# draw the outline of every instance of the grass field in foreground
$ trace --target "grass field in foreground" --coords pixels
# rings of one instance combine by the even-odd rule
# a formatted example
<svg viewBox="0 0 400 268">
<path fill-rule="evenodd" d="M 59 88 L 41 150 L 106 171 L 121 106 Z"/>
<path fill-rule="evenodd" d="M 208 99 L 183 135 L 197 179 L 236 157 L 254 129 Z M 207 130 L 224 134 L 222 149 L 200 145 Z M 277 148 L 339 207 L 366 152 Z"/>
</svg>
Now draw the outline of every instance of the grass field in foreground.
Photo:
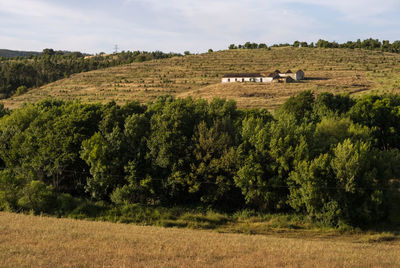
<svg viewBox="0 0 400 268">
<path fill-rule="evenodd" d="M 397 267 L 400 263 L 400 245 L 398 241 L 374 243 L 365 242 L 349 237 L 323 238 L 287 238 L 277 235 L 262 236 L 258 235 L 225 234 L 212 231 L 202 231 L 185 229 L 150 227 L 102 222 L 95 222 L 32 216 L 0 212 L 0 267 L 58 267 L 63 266 L 86 267 L 129 267 L 136 266 L 147 267 L 162 266 L 166 267 L 233 266 L 240 267 L 247 266 L 332 267 Z"/>
<path fill-rule="evenodd" d="M 16 96 L 2 101 L 6 107 L 13 108 L 19 107 L 23 102 L 35 102 L 48 97 L 66 100 L 80 99 L 84 102 L 108 102 L 112 100 L 122 104 L 128 101 L 136 100 L 142 102 L 152 101 L 158 96 L 168 94 L 178 97 L 188 97 L 209 99 L 220 97 L 235 100 L 240 108 L 258 108 L 263 107 L 273 110 L 291 96 L 295 95 L 304 90 L 312 90 L 317 93 L 321 92 L 346 93 L 357 95 L 365 93 L 400 93 L 400 54 L 364 50 L 303 48 L 283 47 L 283 48 L 244 50 L 229 50 L 137 63 L 72 75 L 72 76 L 30 91 L 20 96 Z M 277 69 L 283 72 L 289 69 L 293 71 L 303 69 L 308 79 L 297 83 L 283 83 L 263 84 L 259 83 L 231 84 L 221 84 L 221 78 L 225 73 L 264 72 L 271 72 Z"/>
</svg>

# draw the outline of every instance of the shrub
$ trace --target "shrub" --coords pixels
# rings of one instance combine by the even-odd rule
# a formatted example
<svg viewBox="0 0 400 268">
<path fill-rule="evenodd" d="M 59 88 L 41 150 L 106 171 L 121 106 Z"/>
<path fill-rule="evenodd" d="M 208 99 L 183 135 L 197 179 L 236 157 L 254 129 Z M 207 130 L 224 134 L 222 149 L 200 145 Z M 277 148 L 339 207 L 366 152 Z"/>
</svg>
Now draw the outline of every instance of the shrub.
<svg viewBox="0 0 400 268">
<path fill-rule="evenodd" d="M 51 186 L 46 186 L 43 182 L 39 181 L 33 180 L 25 186 L 22 190 L 22 196 L 18 201 L 18 205 L 25 210 L 32 210 L 36 213 L 40 213 L 42 212 L 49 213 L 55 210 L 54 203 L 55 205 L 57 200 L 55 195 Z"/>
<path fill-rule="evenodd" d="M 4 171 L 0 171 L 0 210 L 5 210 L 16 211 L 18 208 L 18 200 L 21 196 L 22 180 L 15 177 L 11 171 L 7 170 L 2 170 Z"/>
<path fill-rule="evenodd" d="M 82 199 L 74 197 L 67 193 L 62 193 L 57 196 L 57 201 L 58 211 L 57 211 L 59 216 L 67 215 L 75 209 L 81 204 L 84 202 Z"/>
<path fill-rule="evenodd" d="M 28 90 L 26 86 L 22 85 L 23 86 L 19 86 L 16 91 L 16 95 L 18 95 L 18 96 L 23 94 L 27 92 Z"/>
<path fill-rule="evenodd" d="M 86 200 L 82 202 L 72 211 L 72 212 L 68 214 L 69 217 L 76 218 L 90 218 L 94 219 L 103 216 L 109 208 L 104 202 L 93 202 Z"/>
</svg>

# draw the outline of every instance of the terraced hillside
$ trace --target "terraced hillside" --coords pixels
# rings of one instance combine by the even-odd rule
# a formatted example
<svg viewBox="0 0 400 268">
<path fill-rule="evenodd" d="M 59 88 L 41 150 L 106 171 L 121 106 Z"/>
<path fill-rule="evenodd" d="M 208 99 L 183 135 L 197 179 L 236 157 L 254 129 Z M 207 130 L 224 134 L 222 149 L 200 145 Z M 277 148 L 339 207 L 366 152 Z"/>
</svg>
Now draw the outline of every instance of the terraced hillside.
<svg viewBox="0 0 400 268">
<path fill-rule="evenodd" d="M 290 97 L 303 90 L 313 90 L 317 93 L 323 91 L 338 93 L 362 94 L 366 92 L 380 92 L 384 93 L 400 91 L 400 54 L 395 54 L 363 50 L 300 48 L 286 47 L 281 48 L 249 50 L 230 50 L 131 64 L 78 74 L 30 91 L 20 96 L 16 96 L 3 101 L 6 107 L 13 108 L 20 106 L 23 102 L 34 102 L 47 97 L 52 97 L 66 100 L 75 99 L 80 99 L 85 102 L 107 102 L 114 99 L 117 103 L 124 103 L 130 100 L 137 100 L 141 102 L 151 101 L 158 96 L 168 94 L 180 97 L 208 98 L 221 97 L 236 100 L 240 108 L 264 107 L 273 109 Z M 282 83 L 264 84 L 251 83 L 241 84 L 220 84 L 221 78 L 225 73 L 242 72 L 268 72 L 277 69 L 282 71 L 304 69 L 307 79 L 300 82 L 286 84 Z"/>
</svg>

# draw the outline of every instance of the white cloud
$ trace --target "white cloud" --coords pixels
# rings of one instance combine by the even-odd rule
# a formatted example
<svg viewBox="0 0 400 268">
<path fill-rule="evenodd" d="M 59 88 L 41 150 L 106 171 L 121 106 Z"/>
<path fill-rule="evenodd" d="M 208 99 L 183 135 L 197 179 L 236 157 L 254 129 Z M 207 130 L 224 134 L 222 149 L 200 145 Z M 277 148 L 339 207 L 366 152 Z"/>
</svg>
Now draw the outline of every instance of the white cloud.
<svg viewBox="0 0 400 268">
<path fill-rule="evenodd" d="M 172 26 L 174 23 L 168 23 L 169 17 L 173 18 L 169 20 L 178 20 L 179 24 L 175 30 L 179 32 L 183 26 L 185 30 L 181 34 L 195 39 L 197 46 L 204 50 L 210 43 L 219 44 L 223 44 L 221 48 L 225 48 L 229 45 L 228 42 L 237 42 L 254 41 L 274 43 L 283 40 L 303 39 L 312 36 L 317 36 L 313 33 L 318 27 L 316 22 L 311 18 L 304 15 L 297 11 L 291 10 L 277 0 L 264 1 L 260 0 L 238 1 L 217 1 L 205 0 L 201 1 L 189 0 L 184 1 L 180 0 L 161 1 L 157 0 L 147 0 L 146 5 L 157 14 L 164 16 L 166 25 Z M 143 3 L 141 0 L 126 0 L 125 3 L 133 5 Z M 300 28 L 307 29 L 311 34 L 306 33 L 297 29 Z"/>
<path fill-rule="evenodd" d="M 378 4 L 371 0 L 338 0 L 334 1 L 310 0 L 175 0 L 117 0 L 112 2 L 105 0 L 87 0 L 83 3 L 76 0 L 0 0 L 0 24 L 8 27 L 0 27 L 0 44 L 9 48 L 34 49 L 40 50 L 46 47 L 69 50 L 80 50 L 88 52 L 111 51 L 116 42 L 123 50 L 152 50 L 201 52 L 209 48 L 218 49 L 226 48 L 230 43 L 243 43 L 247 41 L 272 43 L 291 42 L 295 40 L 315 41 L 321 38 L 332 40 L 353 40 L 371 33 L 388 33 L 380 38 L 392 39 L 388 35 L 395 37 L 400 23 L 385 19 L 385 15 L 399 9 L 400 4 L 399 0 L 381 0 Z M 334 27 L 331 21 L 312 14 L 313 6 L 321 7 L 332 16 L 338 17 L 348 27 Z M 364 33 L 359 31 L 361 24 L 369 27 L 363 27 Z M 386 27 L 392 23 L 397 27 Z"/>
<path fill-rule="evenodd" d="M 62 19 L 77 20 L 81 22 L 90 22 L 88 16 L 84 13 L 76 9 L 67 8 L 54 5 L 47 2 L 34 0 L 17 0 L 19 1 L 11 0 L 0 0 L 0 12 L 5 13 L 12 14 L 18 16 L 30 17 L 43 18 L 55 18 Z"/>
<path fill-rule="evenodd" d="M 326 7 L 332 10 L 335 10 L 343 14 L 345 19 L 361 23 L 366 23 L 365 19 L 372 19 L 376 23 L 385 23 L 384 18 L 380 18 L 380 16 L 386 13 L 390 12 L 399 8 L 400 6 L 400 2 L 397 0 L 382 0 L 378 1 L 374 0 L 337 0 L 333 1 L 319 0 L 280 0 L 284 3 L 291 3 L 308 4 L 321 6 Z"/>
</svg>

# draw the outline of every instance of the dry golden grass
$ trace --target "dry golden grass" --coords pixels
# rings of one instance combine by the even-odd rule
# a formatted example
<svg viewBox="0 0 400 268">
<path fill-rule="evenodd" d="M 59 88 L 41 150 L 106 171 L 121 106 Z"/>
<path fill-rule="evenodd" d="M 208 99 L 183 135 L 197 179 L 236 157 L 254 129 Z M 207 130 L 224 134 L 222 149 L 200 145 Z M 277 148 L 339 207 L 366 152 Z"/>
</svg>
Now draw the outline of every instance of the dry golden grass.
<svg viewBox="0 0 400 268">
<path fill-rule="evenodd" d="M 320 92 L 345 93 L 356 93 L 370 90 L 373 84 L 367 80 L 365 76 L 359 75 L 354 71 L 337 71 L 333 72 L 323 71 L 309 71 L 307 74 L 309 79 L 294 83 L 270 83 L 266 84 L 256 83 L 248 83 L 244 84 L 240 83 L 218 83 L 206 87 L 177 94 L 178 97 L 186 97 L 190 96 L 196 98 L 202 98 L 210 100 L 214 97 L 232 99 L 236 100 L 239 107 L 246 108 L 265 107 L 272 110 L 286 101 L 288 97 L 295 95 L 304 90 L 312 90 L 317 94 Z"/>
<path fill-rule="evenodd" d="M 255 235 L 223 234 L 211 231 L 197 231 L 186 229 L 148 227 L 100 222 L 94 222 L 21 215 L 1 212 L 0 217 L 0 267 L 124 267 L 200 267 L 204 266 L 223 267 L 274 267 L 278 266 L 303 267 L 398 267 L 400 263 L 400 242 L 367 243 L 347 238 L 326 239 L 288 238 L 273 235 L 267 236 Z"/>
<path fill-rule="evenodd" d="M 29 92 L 21 96 L 16 96 L 4 101 L 5 106 L 11 108 L 17 107 L 24 102 L 34 102 L 47 97 L 51 97 L 68 100 L 75 99 L 80 99 L 85 102 L 107 102 L 111 100 L 121 103 L 132 100 L 143 102 L 154 100 L 157 96 L 168 94 L 180 97 L 191 96 L 195 98 L 203 98 L 210 99 L 216 96 L 235 99 L 241 108 L 265 107 L 272 110 L 291 96 L 303 90 L 313 90 L 317 93 L 323 91 L 339 93 L 361 94 L 367 92 L 399 92 L 400 88 L 400 55 L 396 54 L 362 50 L 336 49 L 319 49 L 286 47 L 281 48 L 250 50 L 230 50 L 137 63 L 73 75 L 69 78 L 60 80 Z M 220 84 L 221 78 L 225 73 L 240 72 L 268 72 L 276 69 L 283 71 L 303 69 L 310 80 L 289 84 Z"/>
</svg>

